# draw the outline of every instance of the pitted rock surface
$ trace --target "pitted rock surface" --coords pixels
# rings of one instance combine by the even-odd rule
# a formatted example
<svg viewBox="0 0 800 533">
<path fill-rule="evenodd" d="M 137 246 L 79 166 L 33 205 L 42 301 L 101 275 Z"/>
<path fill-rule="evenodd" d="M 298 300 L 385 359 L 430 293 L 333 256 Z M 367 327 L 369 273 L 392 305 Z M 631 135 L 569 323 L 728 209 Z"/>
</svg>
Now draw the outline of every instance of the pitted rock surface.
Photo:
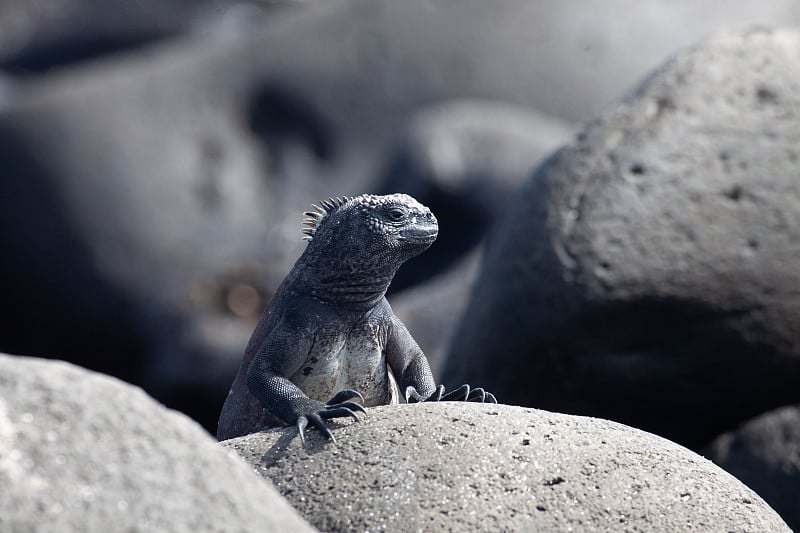
<svg viewBox="0 0 800 533">
<path fill-rule="evenodd" d="M 678 55 L 658 70 L 636 91 L 591 124 L 573 142 L 539 168 L 520 193 L 489 242 L 483 270 L 453 344 L 445 369 L 445 382 L 479 381 L 507 402 L 614 419 L 669 437 L 688 446 L 700 446 L 754 415 L 800 399 L 800 268 L 800 148 L 800 31 L 757 29 L 722 34 Z"/>
<path fill-rule="evenodd" d="M 343 422 L 334 432 L 340 444 L 333 446 L 318 432 L 309 433 L 304 447 L 294 428 L 274 429 L 223 442 L 224 446 L 234 449 L 282 492 L 302 515 L 323 531 L 387 530 L 392 531 L 552 531 L 583 530 L 678 531 L 790 531 L 777 515 L 751 490 L 712 463 L 678 445 L 647 433 L 608 421 L 502 405 L 445 402 L 436 404 L 410 404 L 372 408 L 367 419 L 358 423 Z"/>
<path fill-rule="evenodd" d="M 46 531 L 73 532 L 146 531 L 194 532 L 199 531 L 313 531 L 272 487 L 250 471 L 237 457 L 219 448 L 215 441 L 193 421 L 156 403 L 138 388 L 66 363 L 0 354 L 0 530 L 7 532 Z"/>
</svg>

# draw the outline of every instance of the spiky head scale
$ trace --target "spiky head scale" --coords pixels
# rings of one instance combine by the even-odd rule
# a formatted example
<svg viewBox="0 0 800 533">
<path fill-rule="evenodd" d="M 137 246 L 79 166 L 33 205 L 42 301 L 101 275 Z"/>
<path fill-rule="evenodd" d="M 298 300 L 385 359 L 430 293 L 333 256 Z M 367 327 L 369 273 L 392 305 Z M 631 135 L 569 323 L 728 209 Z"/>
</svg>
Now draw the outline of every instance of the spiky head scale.
<svg viewBox="0 0 800 533">
<path fill-rule="evenodd" d="M 304 212 L 303 226 L 301 230 L 304 235 L 303 239 L 310 241 L 313 237 L 323 219 L 346 203 L 352 199 L 351 197 L 341 196 L 334 198 L 332 197 L 326 200 L 319 201 L 319 205 L 315 204 L 311 204 L 311 210 Z"/>
</svg>

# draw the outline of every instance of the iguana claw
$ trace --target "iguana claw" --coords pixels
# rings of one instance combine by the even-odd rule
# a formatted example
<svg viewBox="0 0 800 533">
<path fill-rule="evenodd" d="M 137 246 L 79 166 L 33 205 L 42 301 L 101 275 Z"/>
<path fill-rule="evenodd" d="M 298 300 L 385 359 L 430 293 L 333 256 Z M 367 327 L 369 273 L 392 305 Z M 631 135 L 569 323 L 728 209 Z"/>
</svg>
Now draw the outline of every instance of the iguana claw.
<svg viewBox="0 0 800 533">
<path fill-rule="evenodd" d="M 359 392 L 355 390 L 351 389 L 345 389 L 338 393 L 325 404 L 329 405 L 338 404 L 358 397 L 363 404 L 365 401 L 363 395 Z"/>
<path fill-rule="evenodd" d="M 319 415 L 315 414 L 311 414 L 307 415 L 304 415 L 299 418 L 297 422 L 297 427 L 302 443 L 305 444 L 305 438 L 304 431 L 310 421 L 312 425 L 317 427 L 326 434 L 329 439 L 336 443 L 335 437 Z"/>
<path fill-rule="evenodd" d="M 445 389 L 443 385 L 439 385 L 432 394 L 427 397 L 421 396 L 413 386 L 406 387 L 406 403 L 430 402 L 449 401 L 464 401 L 488 403 L 497 403 L 495 396 L 491 393 L 487 392 L 482 388 L 477 388 L 471 389 L 468 384 L 465 384 L 445 394 Z"/>
<path fill-rule="evenodd" d="M 304 432 L 309 424 L 319 429 L 335 444 L 336 440 L 332 432 L 325 422 L 328 419 L 340 417 L 349 416 L 360 422 L 360 418 L 355 411 L 359 411 L 365 414 L 367 413 L 366 409 L 358 403 L 346 401 L 355 398 L 359 398 L 363 403 L 364 399 L 359 392 L 351 389 L 347 389 L 339 392 L 327 402 L 317 411 L 301 415 L 297 420 L 296 426 L 302 442 L 305 443 L 305 436 Z"/>
</svg>

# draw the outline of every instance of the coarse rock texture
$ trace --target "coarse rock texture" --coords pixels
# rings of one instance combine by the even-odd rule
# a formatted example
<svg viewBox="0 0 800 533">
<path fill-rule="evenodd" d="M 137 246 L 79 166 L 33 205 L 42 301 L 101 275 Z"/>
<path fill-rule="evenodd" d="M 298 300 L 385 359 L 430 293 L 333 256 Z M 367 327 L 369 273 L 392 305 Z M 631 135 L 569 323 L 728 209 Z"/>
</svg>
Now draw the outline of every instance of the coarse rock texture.
<svg viewBox="0 0 800 533">
<path fill-rule="evenodd" d="M 780 408 L 757 417 L 734 431 L 720 436 L 705 450 L 704 455 L 748 485 L 776 510 L 794 531 L 800 531 L 800 439 L 800 406 L 795 405 Z"/>
<path fill-rule="evenodd" d="M 532 176 L 490 238 L 482 271 L 449 355 L 444 376 L 447 382 L 479 382 L 505 402 L 614 419 L 697 448 L 757 414 L 800 400 L 800 267 L 800 89 L 800 32 L 755 29 L 721 34 L 677 56 L 652 75 L 637 91 L 600 117 Z"/>
<path fill-rule="evenodd" d="M 612 422 L 503 405 L 446 402 L 371 408 L 368 419 L 334 429 L 338 445 L 325 441 L 319 432 L 310 432 L 304 447 L 293 428 L 275 429 L 224 442 L 272 482 L 309 521 L 323 531 L 555 531 L 584 530 L 669 531 L 789 531 L 778 515 L 749 488 L 702 457 L 659 437 Z"/>
<path fill-rule="evenodd" d="M 246 465 L 228 451 L 222 449 L 193 421 L 156 403 L 139 389 L 112 378 L 84 370 L 67 363 L 0 354 L 0 529 L 4 532 L 54 531 L 67 532 L 150 531 L 190 532 L 203 531 L 313 531 L 272 487 L 250 471 Z"/>
</svg>

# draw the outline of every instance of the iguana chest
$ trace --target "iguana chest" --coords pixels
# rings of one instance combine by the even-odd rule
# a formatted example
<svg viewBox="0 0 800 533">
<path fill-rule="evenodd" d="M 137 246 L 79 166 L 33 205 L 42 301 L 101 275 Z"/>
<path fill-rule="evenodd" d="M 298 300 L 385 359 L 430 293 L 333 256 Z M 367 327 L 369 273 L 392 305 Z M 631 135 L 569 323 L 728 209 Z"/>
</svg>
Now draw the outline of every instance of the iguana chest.
<svg viewBox="0 0 800 533">
<path fill-rule="evenodd" d="M 387 365 L 384 350 L 386 337 L 379 320 L 364 320 L 342 332 L 335 327 L 323 328 L 315 334 L 313 345 L 306 360 L 297 373 L 289 379 L 312 399 L 326 401 L 342 389 L 353 389 L 358 391 L 364 396 L 366 406 L 371 406 L 398 403 L 399 391 L 394 379 Z"/>
</svg>

